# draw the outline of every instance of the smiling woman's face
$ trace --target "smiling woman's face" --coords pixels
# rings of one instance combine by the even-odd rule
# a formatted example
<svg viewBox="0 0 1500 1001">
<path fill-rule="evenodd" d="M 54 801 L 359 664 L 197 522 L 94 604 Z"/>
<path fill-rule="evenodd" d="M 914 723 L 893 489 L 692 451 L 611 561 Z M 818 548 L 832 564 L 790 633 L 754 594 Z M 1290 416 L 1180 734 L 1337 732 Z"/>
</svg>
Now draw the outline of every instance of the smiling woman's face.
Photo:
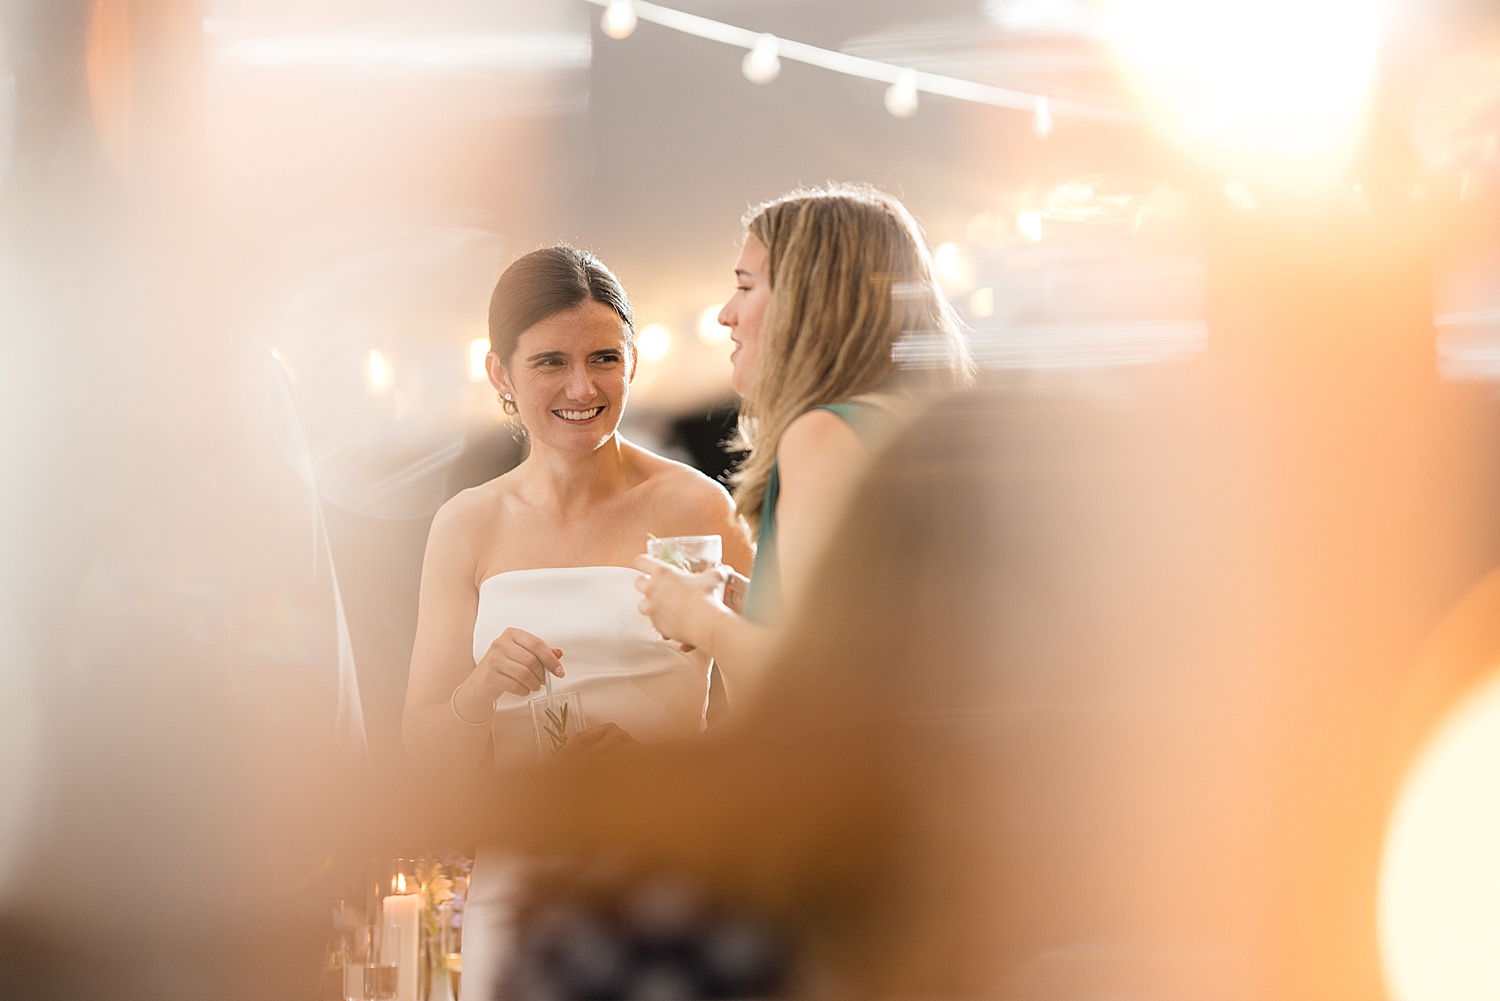
<svg viewBox="0 0 1500 1001">
<path fill-rule="evenodd" d="M 591 300 L 544 319 L 522 332 L 507 366 L 492 352 L 487 359 L 491 382 L 502 393 L 511 394 L 532 442 L 541 442 L 563 451 L 592 451 L 606 442 L 619 426 L 635 369 L 624 323 L 610 307 Z"/>
</svg>

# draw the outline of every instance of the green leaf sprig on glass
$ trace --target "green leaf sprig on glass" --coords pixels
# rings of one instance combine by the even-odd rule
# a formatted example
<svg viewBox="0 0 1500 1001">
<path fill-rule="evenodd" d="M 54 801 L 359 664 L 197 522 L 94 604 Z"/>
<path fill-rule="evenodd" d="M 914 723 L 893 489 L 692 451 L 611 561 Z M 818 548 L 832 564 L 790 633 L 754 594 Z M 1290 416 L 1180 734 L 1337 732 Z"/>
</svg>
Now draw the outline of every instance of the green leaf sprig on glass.
<svg viewBox="0 0 1500 1001">
<path fill-rule="evenodd" d="M 560 752 L 568 738 L 568 723 L 569 706 L 565 701 L 561 706 L 560 713 L 548 707 L 544 711 L 548 721 L 545 731 L 552 742 L 554 753 Z"/>
<path fill-rule="evenodd" d="M 718 565 L 722 558 L 722 544 L 720 536 L 686 536 L 662 538 L 648 532 L 647 554 L 690 573 L 697 573 Z"/>
</svg>

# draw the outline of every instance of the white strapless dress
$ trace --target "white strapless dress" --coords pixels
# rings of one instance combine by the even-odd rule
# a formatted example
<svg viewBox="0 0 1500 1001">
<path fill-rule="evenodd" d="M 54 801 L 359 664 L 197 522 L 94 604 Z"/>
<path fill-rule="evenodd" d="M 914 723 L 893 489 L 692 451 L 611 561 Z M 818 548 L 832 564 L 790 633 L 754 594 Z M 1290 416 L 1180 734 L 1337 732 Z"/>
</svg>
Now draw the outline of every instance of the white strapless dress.
<svg viewBox="0 0 1500 1001">
<path fill-rule="evenodd" d="M 505 571 L 482 582 L 472 642 L 476 663 L 505 628 L 519 628 L 562 650 L 563 678 L 553 678 L 553 692 L 580 692 L 585 726 L 614 722 L 642 744 L 654 744 L 693 737 L 702 731 L 708 695 L 709 661 L 701 653 L 683 654 L 675 643 L 660 639 L 648 619 L 637 610 L 642 595 L 633 587 L 641 573 L 625 567 L 600 566 Z M 505 694 L 499 699 L 491 722 L 495 765 L 500 768 L 537 761 L 538 751 L 526 697 Z"/>
<path fill-rule="evenodd" d="M 553 680 L 553 692 L 580 692 L 585 726 L 613 722 L 645 745 L 689 738 L 703 731 L 709 686 L 709 661 L 702 653 L 683 654 L 675 643 L 662 640 L 638 609 L 641 596 L 633 584 L 642 575 L 634 569 L 610 566 L 508 570 L 482 582 L 472 644 L 476 663 L 505 628 L 519 628 L 562 650 L 563 678 Z M 475 862 L 465 914 L 463 1000 L 486 999 L 507 961 L 511 938 L 515 883 L 505 850 L 481 846 Z M 498 699 L 491 723 L 496 768 L 506 768 L 539 760 L 527 698 L 507 694 Z"/>
</svg>

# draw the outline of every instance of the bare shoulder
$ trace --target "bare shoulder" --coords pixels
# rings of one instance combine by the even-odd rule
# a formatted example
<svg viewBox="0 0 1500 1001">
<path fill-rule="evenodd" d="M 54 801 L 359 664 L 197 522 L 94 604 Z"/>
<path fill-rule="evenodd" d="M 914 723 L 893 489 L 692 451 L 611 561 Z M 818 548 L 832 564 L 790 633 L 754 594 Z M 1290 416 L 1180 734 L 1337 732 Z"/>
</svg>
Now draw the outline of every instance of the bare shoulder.
<svg viewBox="0 0 1500 1001">
<path fill-rule="evenodd" d="M 729 494 L 723 486 L 698 470 L 680 462 L 660 456 L 634 445 L 636 456 L 646 476 L 643 484 L 650 496 L 653 509 L 661 516 L 674 520 L 721 522 L 734 517 L 734 506 Z"/>
<path fill-rule="evenodd" d="M 867 451 L 860 437 L 846 421 L 829 410 L 815 409 L 803 414 L 788 425 L 777 445 L 777 459 L 780 464 L 807 467 L 830 462 L 837 463 L 862 460 L 867 457 Z"/>
<path fill-rule="evenodd" d="M 460 491 L 442 505 L 434 517 L 429 535 L 429 547 L 436 545 L 469 545 L 493 530 L 503 517 L 506 496 L 510 493 L 510 484 L 501 476 L 476 486 Z"/>
</svg>

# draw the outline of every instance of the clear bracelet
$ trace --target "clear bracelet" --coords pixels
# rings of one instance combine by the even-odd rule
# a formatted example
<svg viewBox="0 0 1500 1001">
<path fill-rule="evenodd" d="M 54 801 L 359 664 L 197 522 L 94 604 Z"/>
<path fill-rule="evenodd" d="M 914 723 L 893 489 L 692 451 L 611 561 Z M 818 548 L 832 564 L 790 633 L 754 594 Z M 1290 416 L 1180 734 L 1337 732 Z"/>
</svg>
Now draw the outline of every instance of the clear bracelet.
<svg viewBox="0 0 1500 1001">
<path fill-rule="evenodd" d="M 450 696 L 450 707 L 455 717 L 461 722 L 470 726 L 486 726 L 494 716 L 494 709 L 493 704 L 490 715 L 483 720 L 478 722 L 474 722 L 466 719 L 460 714 L 456 706 L 456 698 L 457 692 L 462 686 L 462 683 L 455 688 Z"/>
</svg>

